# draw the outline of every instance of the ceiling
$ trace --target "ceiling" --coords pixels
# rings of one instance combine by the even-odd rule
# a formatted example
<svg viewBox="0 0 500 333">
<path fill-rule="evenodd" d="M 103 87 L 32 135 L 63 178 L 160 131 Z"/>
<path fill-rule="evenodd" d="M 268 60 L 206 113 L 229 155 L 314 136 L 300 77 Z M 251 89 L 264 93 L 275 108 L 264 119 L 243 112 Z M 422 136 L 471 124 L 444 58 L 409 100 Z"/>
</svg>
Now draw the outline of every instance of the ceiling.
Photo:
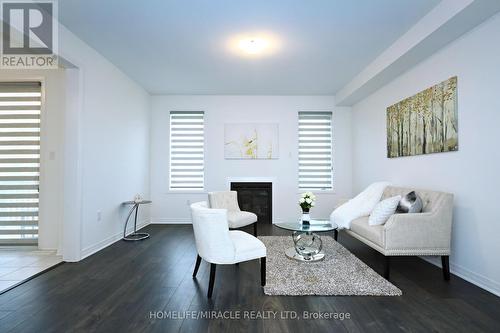
<svg viewBox="0 0 500 333">
<path fill-rule="evenodd" d="M 112 62 L 152 94 L 230 94 L 311 95 L 334 94 L 437 4 L 439 0 L 242 0 L 142 0 L 59 0 L 59 14 L 61 22 L 69 29 Z M 278 42 L 279 47 L 274 54 L 260 57 L 242 57 L 228 49 L 228 40 L 242 34 L 259 35 L 263 33 L 274 37 Z"/>
</svg>

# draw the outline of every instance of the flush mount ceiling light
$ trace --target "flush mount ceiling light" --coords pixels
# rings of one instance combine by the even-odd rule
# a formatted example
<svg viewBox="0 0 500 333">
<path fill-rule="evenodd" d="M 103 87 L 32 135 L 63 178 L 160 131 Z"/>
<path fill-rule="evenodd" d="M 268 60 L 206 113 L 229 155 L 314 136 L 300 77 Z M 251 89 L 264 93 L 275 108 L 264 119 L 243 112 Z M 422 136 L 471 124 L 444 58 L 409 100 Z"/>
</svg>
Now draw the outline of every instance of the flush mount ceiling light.
<svg viewBox="0 0 500 333">
<path fill-rule="evenodd" d="M 252 38 L 250 39 L 244 39 L 240 40 L 239 45 L 240 49 L 244 52 L 250 54 L 258 54 L 263 52 L 269 46 L 269 42 L 267 40 L 259 38 Z"/>
<path fill-rule="evenodd" d="M 228 43 L 228 48 L 234 53 L 241 56 L 248 57 L 257 57 L 266 56 L 270 55 L 274 53 L 279 49 L 280 45 L 278 38 L 268 33 L 257 33 L 253 34 L 249 34 L 233 36 Z"/>
</svg>

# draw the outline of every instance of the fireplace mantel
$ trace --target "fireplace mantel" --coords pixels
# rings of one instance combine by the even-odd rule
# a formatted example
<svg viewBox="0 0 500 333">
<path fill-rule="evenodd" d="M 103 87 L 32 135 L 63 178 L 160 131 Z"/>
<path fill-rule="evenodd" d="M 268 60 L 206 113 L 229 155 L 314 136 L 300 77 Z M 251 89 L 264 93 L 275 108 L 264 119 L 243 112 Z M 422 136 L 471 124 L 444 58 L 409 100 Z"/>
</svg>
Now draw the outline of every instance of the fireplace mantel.
<svg viewBox="0 0 500 333">
<path fill-rule="evenodd" d="M 257 182 L 255 183 L 266 182 L 275 183 L 275 178 L 273 177 L 227 177 L 226 182 L 226 183 L 229 189 L 231 183 L 234 182 Z"/>
</svg>

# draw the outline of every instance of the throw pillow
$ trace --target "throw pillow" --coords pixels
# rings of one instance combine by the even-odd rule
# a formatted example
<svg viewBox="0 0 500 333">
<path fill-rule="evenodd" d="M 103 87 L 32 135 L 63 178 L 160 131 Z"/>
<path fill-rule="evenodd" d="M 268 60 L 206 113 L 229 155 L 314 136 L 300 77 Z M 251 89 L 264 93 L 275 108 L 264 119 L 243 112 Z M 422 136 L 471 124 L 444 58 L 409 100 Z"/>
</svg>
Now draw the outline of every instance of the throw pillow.
<svg viewBox="0 0 500 333">
<path fill-rule="evenodd" d="M 402 198 L 397 208 L 397 212 L 400 213 L 418 213 L 422 212 L 423 206 L 422 200 L 415 191 L 411 191 Z"/>
<path fill-rule="evenodd" d="M 395 212 L 402 197 L 400 195 L 391 197 L 381 201 L 376 205 L 371 214 L 368 222 L 370 226 L 383 225 Z"/>
</svg>

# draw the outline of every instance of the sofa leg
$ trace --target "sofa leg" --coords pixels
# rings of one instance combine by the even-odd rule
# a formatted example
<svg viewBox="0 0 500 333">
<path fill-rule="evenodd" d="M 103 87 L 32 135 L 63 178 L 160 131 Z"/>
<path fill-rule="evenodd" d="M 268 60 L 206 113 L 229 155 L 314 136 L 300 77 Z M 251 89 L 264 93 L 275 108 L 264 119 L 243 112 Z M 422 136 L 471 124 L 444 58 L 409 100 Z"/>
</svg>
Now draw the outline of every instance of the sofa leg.
<svg viewBox="0 0 500 333">
<path fill-rule="evenodd" d="M 257 237 L 257 223 L 256 221 L 253 225 L 253 232 L 255 237 Z"/>
<path fill-rule="evenodd" d="M 389 280 L 390 276 L 390 260 L 391 262 L 390 256 L 385 256 L 384 259 L 384 278 L 388 280 Z"/>
<path fill-rule="evenodd" d="M 444 280 L 449 281 L 450 279 L 450 275 L 449 260 L 449 256 L 441 256 L 442 266 L 442 268 Z"/>
<path fill-rule="evenodd" d="M 197 274 L 201 261 L 201 258 L 198 254 L 197 257 L 194 270 L 192 277 L 193 275 L 193 278 L 195 278 Z"/>
<path fill-rule="evenodd" d="M 261 259 L 260 257 L 261 269 L 261 286 L 265 286 L 266 284 L 266 257 L 262 257 Z"/>
<path fill-rule="evenodd" d="M 338 231 L 336 228 L 334 231 L 334 240 L 337 241 L 338 241 Z"/>
<path fill-rule="evenodd" d="M 209 286 L 208 289 L 207 297 L 210 298 L 212 297 L 213 290 L 215 277 L 216 269 L 216 264 L 211 263 L 210 272 Z"/>
</svg>

